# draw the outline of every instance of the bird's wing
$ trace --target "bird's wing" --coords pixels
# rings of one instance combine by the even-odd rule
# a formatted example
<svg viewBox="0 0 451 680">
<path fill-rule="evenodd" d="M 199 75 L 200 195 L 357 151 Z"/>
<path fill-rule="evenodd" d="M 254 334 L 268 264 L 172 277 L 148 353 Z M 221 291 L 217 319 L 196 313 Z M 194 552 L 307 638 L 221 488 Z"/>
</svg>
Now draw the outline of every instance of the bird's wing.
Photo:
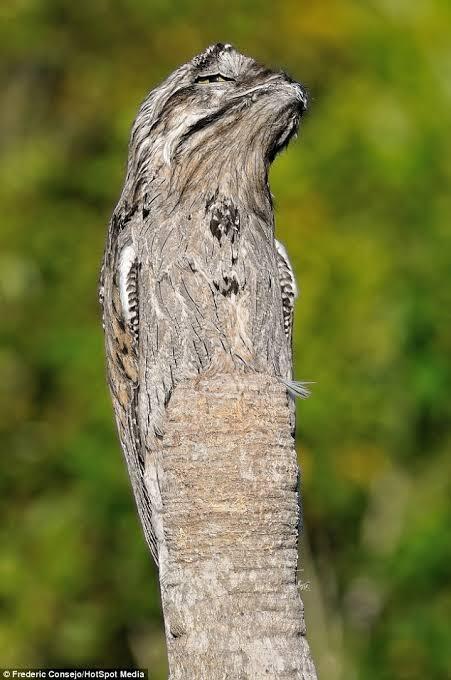
<svg viewBox="0 0 451 680">
<path fill-rule="evenodd" d="M 294 304 L 299 293 L 291 263 L 287 252 L 284 246 L 280 242 L 275 239 L 275 244 L 277 255 L 277 259 L 279 274 L 279 280 L 282 298 L 282 305 L 284 328 L 291 349 L 292 340 Z M 309 386 L 312 382 L 303 382 L 282 378 L 281 381 L 285 384 L 291 397 L 305 399 L 311 395 Z"/>
<path fill-rule="evenodd" d="M 139 387 L 138 383 L 139 323 L 139 263 L 130 236 L 131 230 L 120 218 L 113 217 L 110 227 L 102 268 L 99 295 L 103 309 L 108 378 L 119 435 L 139 515 L 147 544 L 156 562 L 158 562 L 157 546 L 152 524 L 151 502 L 144 481 L 145 456 L 138 416 L 138 405 Z"/>
</svg>

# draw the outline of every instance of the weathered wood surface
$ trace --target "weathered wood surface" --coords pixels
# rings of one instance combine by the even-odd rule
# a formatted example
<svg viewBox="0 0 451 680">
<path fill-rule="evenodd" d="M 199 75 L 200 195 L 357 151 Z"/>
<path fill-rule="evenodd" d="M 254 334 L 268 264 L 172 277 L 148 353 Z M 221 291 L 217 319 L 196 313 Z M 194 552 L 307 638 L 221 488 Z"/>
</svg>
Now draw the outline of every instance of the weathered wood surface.
<svg viewBox="0 0 451 680">
<path fill-rule="evenodd" d="M 187 382 L 177 388 L 169 405 L 164 443 L 158 458 L 161 499 L 161 523 L 166 539 L 166 558 L 160 571 L 161 589 L 170 665 L 170 680 L 265 679 L 297 678 L 311 680 L 316 677 L 306 637 L 303 610 L 296 580 L 299 507 L 298 496 L 298 470 L 285 389 L 277 380 L 260 375 L 226 375 Z"/>
</svg>

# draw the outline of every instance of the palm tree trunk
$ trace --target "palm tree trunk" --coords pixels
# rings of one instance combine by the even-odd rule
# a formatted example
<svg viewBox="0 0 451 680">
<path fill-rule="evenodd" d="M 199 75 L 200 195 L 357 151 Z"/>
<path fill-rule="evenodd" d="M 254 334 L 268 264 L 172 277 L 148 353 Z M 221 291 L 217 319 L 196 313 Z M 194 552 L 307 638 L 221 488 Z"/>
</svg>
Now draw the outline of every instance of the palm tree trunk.
<svg viewBox="0 0 451 680">
<path fill-rule="evenodd" d="M 251 372 L 204 376 L 177 386 L 169 403 L 162 447 L 152 462 L 157 464 L 160 498 L 158 523 L 164 545 L 160 555 L 160 580 L 171 680 L 248 680 L 292 678 L 314 680 L 316 676 L 306 637 L 303 610 L 296 579 L 299 512 L 298 491 L 298 472 L 292 426 L 292 405 L 288 403 L 286 389 L 274 378 Z"/>
</svg>

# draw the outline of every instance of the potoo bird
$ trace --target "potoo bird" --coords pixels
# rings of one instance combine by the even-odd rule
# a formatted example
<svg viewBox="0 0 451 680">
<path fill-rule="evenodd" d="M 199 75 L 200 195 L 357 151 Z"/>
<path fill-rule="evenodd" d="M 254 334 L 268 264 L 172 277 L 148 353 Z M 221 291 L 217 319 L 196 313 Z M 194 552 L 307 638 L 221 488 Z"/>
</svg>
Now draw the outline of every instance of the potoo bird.
<svg viewBox="0 0 451 680">
<path fill-rule="evenodd" d="M 155 453 L 164 438 L 166 407 L 177 384 L 207 372 L 259 372 L 278 377 L 293 395 L 307 396 L 305 385 L 291 381 L 291 337 L 296 284 L 285 248 L 274 238 L 274 216 L 267 175 L 271 162 L 295 134 L 308 102 L 304 88 L 284 73 L 272 71 L 236 51 L 231 45 L 215 44 L 173 72 L 162 84 L 150 92 L 138 112 L 131 134 L 125 185 L 109 226 L 100 283 L 109 382 L 119 434 L 147 543 L 158 564 L 162 530 L 158 523 L 159 492 Z"/>
</svg>

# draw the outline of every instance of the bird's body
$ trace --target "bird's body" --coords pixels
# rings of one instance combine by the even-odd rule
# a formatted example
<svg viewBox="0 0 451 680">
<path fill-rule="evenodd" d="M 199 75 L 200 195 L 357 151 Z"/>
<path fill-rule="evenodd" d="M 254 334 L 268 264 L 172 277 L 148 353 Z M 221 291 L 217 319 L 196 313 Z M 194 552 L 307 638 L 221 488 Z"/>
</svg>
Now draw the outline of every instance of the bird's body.
<svg viewBox="0 0 451 680">
<path fill-rule="evenodd" d="M 252 371 L 273 375 L 290 382 L 292 309 L 297 288 L 286 253 L 275 241 L 272 203 L 267 181 L 268 164 L 294 133 L 306 102 L 302 88 L 282 74 L 273 74 L 228 46 L 216 45 L 179 69 L 149 95 L 137 116 L 130 141 L 128 172 L 122 196 L 111 220 L 102 270 L 101 284 L 109 381 L 121 441 L 146 538 L 157 562 L 162 542 L 158 516 L 159 493 L 155 454 L 164 436 L 166 407 L 178 383 L 207 372 Z"/>
</svg>

